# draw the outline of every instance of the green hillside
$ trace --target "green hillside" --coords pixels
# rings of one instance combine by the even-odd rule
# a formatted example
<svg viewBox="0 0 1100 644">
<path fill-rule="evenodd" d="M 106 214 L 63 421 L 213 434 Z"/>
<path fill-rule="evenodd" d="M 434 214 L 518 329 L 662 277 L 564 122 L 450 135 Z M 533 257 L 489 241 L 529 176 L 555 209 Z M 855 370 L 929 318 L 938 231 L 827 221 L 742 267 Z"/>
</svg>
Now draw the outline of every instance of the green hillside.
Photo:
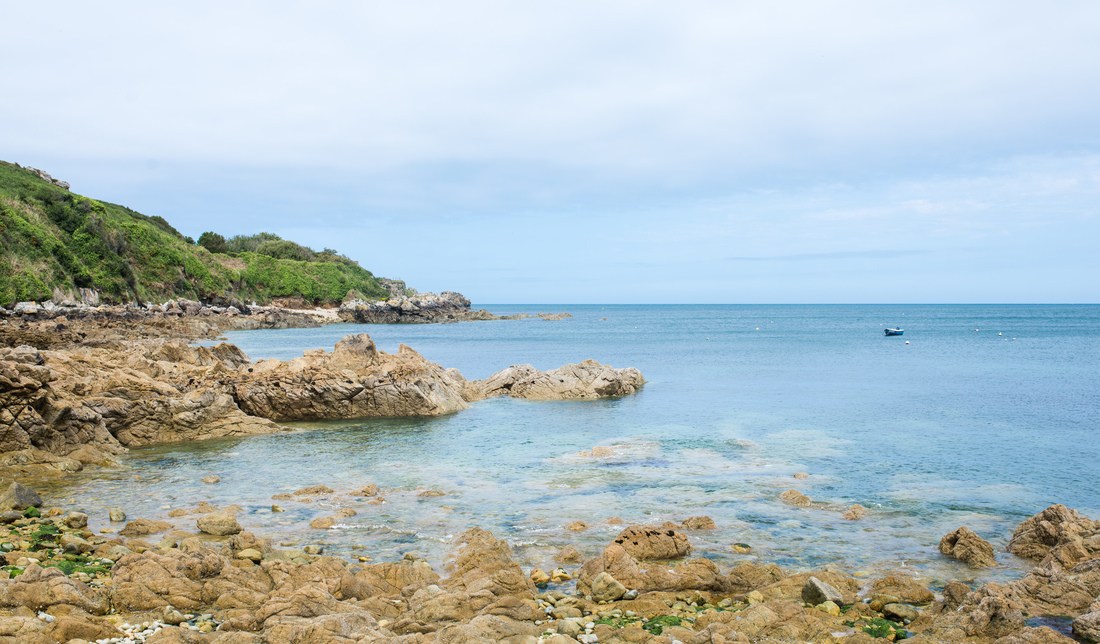
<svg viewBox="0 0 1100 644">
<path fill-rule="evenodd" d="M 299 297 L 314 304 L 337 303 L 352 289 L 367 297 L 385 297 L 386 291 L 371 273 L 353 261 L 330 250 L 317 252 L 268 233 L 226 240 L 213 232 L 202 235 L 203 246 L 181 234 L 161 217 L 143 215 L 128 208 L 78 195 L 26 168 L 0 160 L 0 306 L 20 301 L 50 299 L 56 291 L 74 293 L 80 288 L 96 289 L 104 302 L 163 301 L 176 298 L 267 302 L 276 297 Z M 225 246 L 215 247 L 219 239 Z"/>
</svg>

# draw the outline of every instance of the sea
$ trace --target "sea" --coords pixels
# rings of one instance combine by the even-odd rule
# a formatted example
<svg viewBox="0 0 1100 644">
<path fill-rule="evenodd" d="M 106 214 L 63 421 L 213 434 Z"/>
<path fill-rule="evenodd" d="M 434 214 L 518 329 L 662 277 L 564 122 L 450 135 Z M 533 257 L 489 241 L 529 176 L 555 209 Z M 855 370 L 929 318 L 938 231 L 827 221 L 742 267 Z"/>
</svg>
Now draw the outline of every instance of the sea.
<svg viewBox="0 0 1100 644">
<path fill-rule="evenodd" d="M 193 531 L 195 517 L 169 518 L 169 511 L 205 502 L 240 505 L 240 523 L 285 548 L 317 543 L 333 556 L 391 562 L 409 554 L 443 565 L 462 531 L 477 525 L 508 541 L 523 567 L 554 568 L 556 555 L 567 543 L 594 557 L 627 524 L 663 524 L 705 514 L 717 524 L 714 530 L 687 530 L 695 553 L 729 567 L 745 561 L 773 562 L 792 570 L 828 567 L 865 574 L 906 569 L 937 584 L 953 579 L 984 581 L 1018 577 L 1029 565 L 1003 550 L 1020 521 L 1058 502 L 1100 519 L 1100 305 L 486 305 L 494 314 L 570 312 L 566 320 L 522 319 L 422 325 L 333 325 L 320 328 L 229 332 L 225 337 L 254 359 L 298 357 L 307 349 L 330 348 L 346 334 L 367 333 L 388 353 L 405 343 L 430 359 L 476 380 L 512 365 L 528 363 L 545 370 L 591 358 L 612 366 L 640 368 L 648 382 L 637 395 L 603 401 L 539 402 L 500 398 L 475 403 L 466 411 L 442 417 L 293 423 L 274 435 L 132 449 L 118 468 L 90 470 L 49 491 L 47 500 L 88 510 L 94 529 L 117 530 L 106 518 L 108 507 L 122 507 L 130 516 L 166 519 Z M 977 572 L 938 553 L 940 537 L 964 524 L 990 541 L 998 551 L 998 567 Z M 321 500 L 271 498 L 322 483 L 337 493 Z M 310 529 L 309 520 L 334 513 L 340 507 L 356 511 L 329 530 Z M 810 508 L 786 505 L 779 495 L 792 488 L 814 500 Z M 345 495 L 369 483 L 380 486 L 382 501 Z M 841 514 L 854 503 L 869 509 L 863 520 L 845 520 Z M 885 327 L 904 327 L 903 336 L 885 337 Z"/>
</svg>

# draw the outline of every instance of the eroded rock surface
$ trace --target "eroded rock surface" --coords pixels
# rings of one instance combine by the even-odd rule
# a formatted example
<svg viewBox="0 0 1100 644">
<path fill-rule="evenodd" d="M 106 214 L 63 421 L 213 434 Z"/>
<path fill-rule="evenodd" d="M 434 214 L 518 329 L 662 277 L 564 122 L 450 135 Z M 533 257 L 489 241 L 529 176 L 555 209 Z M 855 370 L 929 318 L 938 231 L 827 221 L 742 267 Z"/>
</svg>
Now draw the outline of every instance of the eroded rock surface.
<svg viewBox="0 0 1100 644">
<path fill-rule="evenodd" d="M 623 396 L 635 393 L 641 388 L 645 381 L 640 371 L 633 368 L 617 369 L 592 360 L 588 360 L 545 372 L 539 371 L 530 365 L 513 366 L 497 373 L 485 380 L 472 383 L 476 397 L 485 398 L 505 395 L 518 398 L 537 400 L 581 400 Z"/>
</svg>

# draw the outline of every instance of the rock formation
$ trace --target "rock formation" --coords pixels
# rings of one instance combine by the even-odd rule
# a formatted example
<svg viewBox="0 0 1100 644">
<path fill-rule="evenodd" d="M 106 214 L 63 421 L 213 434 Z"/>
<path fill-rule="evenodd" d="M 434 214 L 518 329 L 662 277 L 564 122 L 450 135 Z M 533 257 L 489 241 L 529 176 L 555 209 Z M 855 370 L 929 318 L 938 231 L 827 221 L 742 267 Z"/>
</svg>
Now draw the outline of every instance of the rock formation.
<svg viewBox="0 0 1100 644">
<path fill-rule="evenodd" d="M 592 360 L 587 360 L 578 364 L 569 365 L 547 372 L 541 372 L 530 365 L 512 366 L 495 374 L 484 380 L 473 382 L 477 397 L 484 398 L 507 395 L 512 397 L 536 400 L 582 400 L 629 395 L 637 392 L 645 382 L 641 373 L 635 368 L 616 369 Z"/>
<path fill-rule="evenodd" d="M 967 563 L 972 568 L 978 568 L 995 566 L 996 562 L 992 545 L 968 528 L 964 526 L 944 536 L 939 545 L 940 552 L 946 555 Z"/>
<path fill-rule="evenodd" d="M 471 301 L 460 293 L 445 291 L 439 294 L 429 293 L 419 293 L 405 289 L 395 291 L 391 288 L 391 297 L 385 301 L 353 299 L 345 300 L 338 309 L 340 319 L 347 322 L 380 324 L 403 323 L 432 323 L 498 319 L 498 317 L 484 310 L 471 311 Z"/>
<path fill-rule="evenodd" d="M 291 361 L 265 360 L 253 364 L 237 347 L 225 343 L 210 347 L 193 346 L 178 340 L 149 339 L 130 342 L 109 340 L 70 349 L 42 350 L 28 346 L 0 349 L 0 468 L 18 473 L 40 470 L 75 471 L 87 464 L 105 464 L 129 446 L 275 432 L 280 428 L 273 421 L 339 419 L 366 417 L 431 416 L 458 412 L 485 395 L 482 385 L 466 381 L 459 372 L 436 365 L 403 344 L 395 355 L 379 351 L 369 336 L 362 334 L 344 337 L 331 353 L 317 350 Z M 578 375 L 559 389 L 542 389 L 539 398 L 592 398 L 632 393 L 642 382 L 641 374 L 632 369 L 615 370 L 590 361 L 553 371 Z"/>
</svg>

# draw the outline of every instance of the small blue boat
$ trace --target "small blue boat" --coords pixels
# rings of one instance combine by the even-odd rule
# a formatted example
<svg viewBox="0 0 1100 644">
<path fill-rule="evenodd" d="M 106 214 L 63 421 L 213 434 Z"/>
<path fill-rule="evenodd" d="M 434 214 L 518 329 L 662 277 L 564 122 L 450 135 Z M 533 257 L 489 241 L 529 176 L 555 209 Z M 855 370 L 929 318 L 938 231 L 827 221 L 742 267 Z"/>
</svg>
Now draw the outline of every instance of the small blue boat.
<svg viewBox="0 0 1100 644">
<path fill-rule="evenodd" d="M 900 328 L 885 328 L 884 331 L 885 336 L 900 336 L 904 334 L 904 330 Z"/>
</svg>

